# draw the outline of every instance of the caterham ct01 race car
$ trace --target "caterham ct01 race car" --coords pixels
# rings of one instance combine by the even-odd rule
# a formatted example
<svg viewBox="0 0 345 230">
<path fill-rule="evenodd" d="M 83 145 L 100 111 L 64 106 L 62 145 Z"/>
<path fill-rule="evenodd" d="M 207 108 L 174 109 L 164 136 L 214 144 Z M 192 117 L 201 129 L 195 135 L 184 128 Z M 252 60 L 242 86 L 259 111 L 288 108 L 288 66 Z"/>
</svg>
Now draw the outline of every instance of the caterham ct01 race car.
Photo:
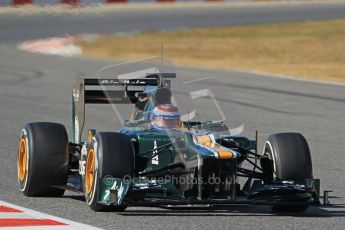
<svg viewBox="0 0 345 230">
<path fill-rule="evenodd" d="M 36 122 L 25 125 L 20 134 L 17 165 L 20 190 L 27 196 L 62 196 L 66 190 L 84 193 L 87 205 L 94 211 L 112 210 L 123 211 L 129 206 L 158 206 L 195 204 L 216 205 L 249 204 L 268 205 L 276 212 L 303 212 L 310 206 L 319 204 L 319 180 L 313 178 L 311 154 L 306 140 L 300 133 L 282 133 L 270 135 L 264 145 L 263 152 L 258 152 L 257 141 L 237 134 L 228 126 L 224 110 L 220 102 L 229 103 L 227 98 L 217 98 L 210 87 L 218 81 L 214 78 L 208 78 L 206 82 L 193 80 L 186 83 L 190 90 L 184 93 L 178 85 L 176 94 L 191 99 L 192 105 L 185 99 L 178 101 L 172 89 L 177 74 L 164 71 L 161 65 L 147 67 L 142 62 L 134 69 L 124 67 L 129 63 L 112 66 L 123 70 L 112 72 L 111 77 L 102 75 L 111 68 L 103 68 L 98 77 L 78 79 L 73 89 L 72 100 L 72 141 L 69 140 L 65 127 L 61 124 L 46 122 Z M 114 113 L 117 117 L 123 111 L 118 105 L 134 108 L 128 120 L 121 121 L 122 127 L 118 131 L 104 132 L 91 129 L 83 134 L 86 104 L 106 104 L 114 107 Z M 200 116 L 212 114 L 215 109 L 221 118 L 215 119 L 197 120 Z"/>
</svg>

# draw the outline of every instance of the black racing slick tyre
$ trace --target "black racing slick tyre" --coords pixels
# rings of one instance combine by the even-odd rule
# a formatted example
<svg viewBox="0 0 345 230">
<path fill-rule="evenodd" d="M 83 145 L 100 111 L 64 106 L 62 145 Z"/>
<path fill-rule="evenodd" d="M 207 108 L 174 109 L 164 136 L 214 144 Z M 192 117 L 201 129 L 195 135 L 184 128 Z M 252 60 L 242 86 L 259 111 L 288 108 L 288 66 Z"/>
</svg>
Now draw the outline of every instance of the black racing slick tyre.
<svg viewBox="0 0 345 230">
<path fill-rule="evenodd" d="M 299 133 L 281 133 L 269 136 L 269 137 L 265 144 L 265 148 L 264 152 L 269 158 L 273 160 L 274 172 L 273 177 L 280 180 L 295 180 L 312 179 L 313 177 L 311 156 L 308 144 L 305 138 Z"/>
<path fill-rule="evenodd" d="M 53 186 L 61 186 L 66 185 L 68 176 L 68 138 L 66 130 L 64 126 L 60 124 L 47 122 L 36 122 L 27 124 L 21 132 L 18 149 L 17 166 L 17 175 L 21 191 L 25 195 L 30 197 L 35 196 L 41 196 L 58 197 L 63 196 L 65 190 L 52 187 Z"/>
<path fill-rule="evenodd" d="M 264 154 L 270 158 L 273 162 L 273 178 L 276 180 L 296 180 L 313 179 L 312 162 L 311 156 L 308 144 L 306 140 L 302 134 L 298 133 L 280 133 L 269 136 L 266 142 L 264 148 Z M 274 212 L 303 212 L 310 206 L 302 204 L 303 205 L 275 205 L 271 207 Z"/>
<path fill-rule="evenodd" d="M 134 148 L 131 139 L 127 135 L 113 132 L 99 132 L 94 137 L 88 147 L 85 169 L 85 176 L 84 185 L 86 202 L 91 209 L 95 211 L 123 211 L 127 208 L 124 205 L 120 206 L 112 205 L 110 206 L 99 203 L 98 199 L 100 190 L 100 180 L 108 177 L 121 178 L 132 178 L 134 174 L 134 161 L 135 163 Z"/>
</svg>

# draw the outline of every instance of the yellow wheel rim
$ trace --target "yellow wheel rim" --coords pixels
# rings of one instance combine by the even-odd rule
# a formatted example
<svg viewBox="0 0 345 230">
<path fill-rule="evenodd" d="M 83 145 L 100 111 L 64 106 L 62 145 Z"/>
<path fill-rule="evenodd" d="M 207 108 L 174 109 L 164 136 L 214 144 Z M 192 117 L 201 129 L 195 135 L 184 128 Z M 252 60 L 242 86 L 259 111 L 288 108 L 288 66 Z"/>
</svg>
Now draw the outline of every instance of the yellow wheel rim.
<svg viewBox="0 0 345 230">
<path fill-rule="evenodd" d="M 94 178 L 94 168 L 95 170 L 94 163 L 94 150 L 90 148 L 86 164 L 85 181 L 85 188 L 87 193 L 90 193 L 92 189 Z"/>
<path fill-rule="evenodd" d="M 27 148 L 27 143 L 25 138 L 21 138 L 21 140 L 19 144 L 18 153 L 17 167 L 18 171 L 18 177 L 20 181 L 24 181 L 27 169 Z"/>
</svg>

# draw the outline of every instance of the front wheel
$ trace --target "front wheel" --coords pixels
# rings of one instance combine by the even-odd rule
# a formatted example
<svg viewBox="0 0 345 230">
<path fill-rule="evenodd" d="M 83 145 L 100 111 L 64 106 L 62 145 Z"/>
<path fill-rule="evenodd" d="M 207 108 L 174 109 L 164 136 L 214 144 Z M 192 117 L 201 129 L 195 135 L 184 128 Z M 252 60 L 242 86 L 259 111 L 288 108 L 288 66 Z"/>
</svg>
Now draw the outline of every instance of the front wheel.
<svg viewBox="0 0 345 230">
<path fill-rule="evenodd" d="M 280 133 L 269 136 L 266 142 L 264 148 L 264 155 L 269 156 L 267 157 L 273 161 L 273 178 L 276 180 L 296 180 L 313 179 L 312 164 L 311 156 L 308 144 L 306 140 L 301 133 Z M 309 205 L 302 204 L 300 205 L 275 205 L 271 207 L 274 212 L 302 212 L 308 209 Z"/>
<path fill-rule="evenodd" d="M 89 143 L 86 159 L 84 185 L 86 202 L 91 209 L 95 211 L 124 211 L 127 207 L 123 205 L 119 206 L 109 206 L 99 203 L 98 198 L 100 190 L 99 182 L 106 177 L 109 176 L 116 178 L 133 177 L 134 173 L 134 149 L 130 137 L 124 134 L 111 132 L 101 132 L 96 134 L 91 143 Z"/>
</svg>

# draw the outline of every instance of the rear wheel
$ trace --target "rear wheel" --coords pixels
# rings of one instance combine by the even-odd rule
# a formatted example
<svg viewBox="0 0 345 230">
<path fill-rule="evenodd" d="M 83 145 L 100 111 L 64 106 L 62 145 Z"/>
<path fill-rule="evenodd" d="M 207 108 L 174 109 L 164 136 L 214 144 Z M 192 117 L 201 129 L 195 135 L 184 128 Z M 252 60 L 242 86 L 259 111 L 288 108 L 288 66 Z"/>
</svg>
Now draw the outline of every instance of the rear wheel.
<svg viewBox="0 0 345 230">
<path fill-rule="evenodd" d="M 269 137 L 265 144 L 264 150 L 264 154 L 268 156 L 273 162 L 273 178 L 276 180 L 296 180 L 313 179 L 312 164 L 311 156 L 308 144 L 305 138 L 299 133 L 282 133 L 269 136 Z M 310 206 L 303 204 L 301 205 L 275 205 L 271 207 L 274 212 L 303 212 Z"/>
<path fill-rule="evenodd" d="M 21 132 L 18 149 L 17 166 L 18 179 L 20 186 L 20 190 L 27 196 L 47 196 L 58 197 L 64 195 L 64 190 L 52 187 L 55 186 L 65 185 L 67 183 L 68 171 L 68 140 L 67 133 L 64 126 L 60 124 L 47 122 L 28 123 Z"/>
<path fill-rule="evenodd" d="M 96 134 L 91 143 L 89 144 L 85 169 L 85 180 L 84 184 L 86 201 L 90 208 L 95 211 L 124 211 L 127 206 L 109 206 L 99 203 L 98 199 L 99 189 L 99 181 L 107 176 L 110 176 L 116 178 L 123 178 L 127 176 L 133 177 L 134 173 L 134 149 L 129 136 L 120 133 L 108 132 L 101 132 Z"/>
</svg>

